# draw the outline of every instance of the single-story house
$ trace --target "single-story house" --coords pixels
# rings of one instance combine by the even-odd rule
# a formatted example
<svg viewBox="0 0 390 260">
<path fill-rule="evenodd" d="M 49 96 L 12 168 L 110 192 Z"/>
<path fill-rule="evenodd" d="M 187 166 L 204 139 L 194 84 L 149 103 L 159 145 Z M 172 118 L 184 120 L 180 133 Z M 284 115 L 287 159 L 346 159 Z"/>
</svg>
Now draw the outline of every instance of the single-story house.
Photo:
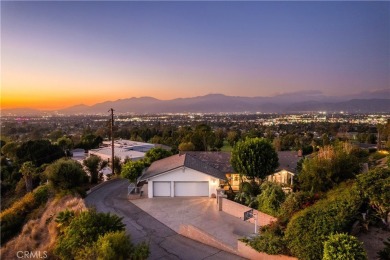
<svg viewBox="0 0 390 260">
<path fill-rule="evenodd" d="M 154 162 L 143 174 L 138 181 L 141 182 L 146 182 L 148 194 L 148 198 L 159 197 L 176 197 L 197 196 L 212 197 L 217 194 L 217 188 L 219 188 L 221 182 L 226 180 L 226 176 L 222 171 L 203 161 L 190 153 L 178 154 Z"/>
<path fill-rule="evenodd" d="M 293 178 L 296 173 L 296 169 L 298 161 L 302 158 L 299 153 L 290 151 L 279 151 L 278 154 L 279 162 L 279 166 L 274 174 L 268 176 L 267 179 L 269 181 L 275 182 L 280 184 L 293 185 Z"/>
<path fill-rule="evenodd" d="M 142 152 L 121 147 L 118 147 L 114 146 L 114 154 L 115 156 L 120 158 L 121 162 L 123 162 L 127 158 L 131 159 L 132 161 L 136 161 L 141 159 L 145 157 L 145 152 Z M 95 155 L 101 158 L 102 160 L 111 161 L 112 154 L 112 150 L 111 147 L 102 147 L 104 148 L 93 149 L 89 150 L 88 154 L 91 155 Z"/>
</svg>

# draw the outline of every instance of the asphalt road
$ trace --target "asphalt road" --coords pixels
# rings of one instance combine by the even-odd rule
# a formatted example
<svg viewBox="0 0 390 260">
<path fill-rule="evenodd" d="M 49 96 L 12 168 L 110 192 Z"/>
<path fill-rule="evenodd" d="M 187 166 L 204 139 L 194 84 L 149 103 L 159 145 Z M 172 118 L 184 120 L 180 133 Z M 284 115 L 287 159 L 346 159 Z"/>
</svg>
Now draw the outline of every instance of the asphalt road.
<svg viewBox="0 0 390 260">
<path fill-rule="evenodd" d="M 97 211 L 114 213 L 123 218 L 123 223 L 126 224 L 126 231 L 131 236 L 133 243 L 137 244 L 143 240 L 149 243 L 151 253 L 148 259 L 181 259 L 186 260 L 215 259 L 227 260 L 232 259 L 243 259 L 237 256 L 187 238 L 180 235 L 139 208 L 127 200 L 127 192 L 128 180 L 115 180 L 106 183 L 98 189 L 89 194 L 85 199 L 86 204 L 90 207 L 95 207 Z"/>
</svg>

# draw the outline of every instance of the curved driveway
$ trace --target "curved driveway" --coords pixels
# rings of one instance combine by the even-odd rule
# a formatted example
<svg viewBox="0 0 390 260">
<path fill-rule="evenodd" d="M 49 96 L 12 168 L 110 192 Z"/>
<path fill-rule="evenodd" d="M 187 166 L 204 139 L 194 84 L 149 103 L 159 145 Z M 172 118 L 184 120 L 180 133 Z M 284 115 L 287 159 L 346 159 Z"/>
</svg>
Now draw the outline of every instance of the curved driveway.
<svg viewBox="0 0 390 260">
<path fill-rule="evenodd" d="M 91 207 L 95 207 L 97 211 L 113 213 L 123 218 L 123 223 L 126 224 L 126 230 L 131 236 L 133 242 L 138 243 L 142 241 L 148 241 L 151 253 L 149 259 L 181 259 L 186 260 L 215 259 L 227 260 L 232 259 L 241 259 L 240 257 L 220 250 L 187 238 L 180 235 L 145 212 L 127 200 L 127 192 L 128 180 L 118 180 L 114 180 L 104 184 L 98 189 L 89 194 L 85 199 L 86 204 Z"/>
</svg>

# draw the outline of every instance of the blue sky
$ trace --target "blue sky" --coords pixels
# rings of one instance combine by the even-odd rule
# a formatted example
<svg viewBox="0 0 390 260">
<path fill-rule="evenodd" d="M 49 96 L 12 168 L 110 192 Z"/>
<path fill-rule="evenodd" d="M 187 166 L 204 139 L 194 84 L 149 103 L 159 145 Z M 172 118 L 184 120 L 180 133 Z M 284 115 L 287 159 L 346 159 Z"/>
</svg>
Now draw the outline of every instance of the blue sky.
<svg viewBox="0 0 390 260">
<path fill-rule="evenodd" d="M 316 90 L 328 95 L 342 95 L 390 87 L 390 2 L 127 2 L 1 2 L 2 107 L 22 107 L 59 108 L 81 103 L 91 104 L 107 100 L 132 97 L 151 96 L 162 99 L 168 99 L 218 93 L 243 96 L 270 96 L 281 93 L 309 90 Z"/>
</svg>

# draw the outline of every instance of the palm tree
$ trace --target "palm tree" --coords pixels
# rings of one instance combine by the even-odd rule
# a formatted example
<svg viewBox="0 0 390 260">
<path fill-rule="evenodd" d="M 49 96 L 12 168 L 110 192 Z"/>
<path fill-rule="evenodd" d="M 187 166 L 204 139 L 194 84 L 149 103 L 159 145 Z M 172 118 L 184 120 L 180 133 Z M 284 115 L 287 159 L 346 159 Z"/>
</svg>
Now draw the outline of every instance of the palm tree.
<svg viewBox="0 0 390 260">
<path fill-rule="evenodd" d="M 24 162 L 21 168 L 20 171 L 22 174 L 25 181 L 26 187 L 27 192 L 31 192 L 33 188 L 32 178 L 34 173 L 36 169 L 34 165 L 31 161 Z"/>
</svg>

